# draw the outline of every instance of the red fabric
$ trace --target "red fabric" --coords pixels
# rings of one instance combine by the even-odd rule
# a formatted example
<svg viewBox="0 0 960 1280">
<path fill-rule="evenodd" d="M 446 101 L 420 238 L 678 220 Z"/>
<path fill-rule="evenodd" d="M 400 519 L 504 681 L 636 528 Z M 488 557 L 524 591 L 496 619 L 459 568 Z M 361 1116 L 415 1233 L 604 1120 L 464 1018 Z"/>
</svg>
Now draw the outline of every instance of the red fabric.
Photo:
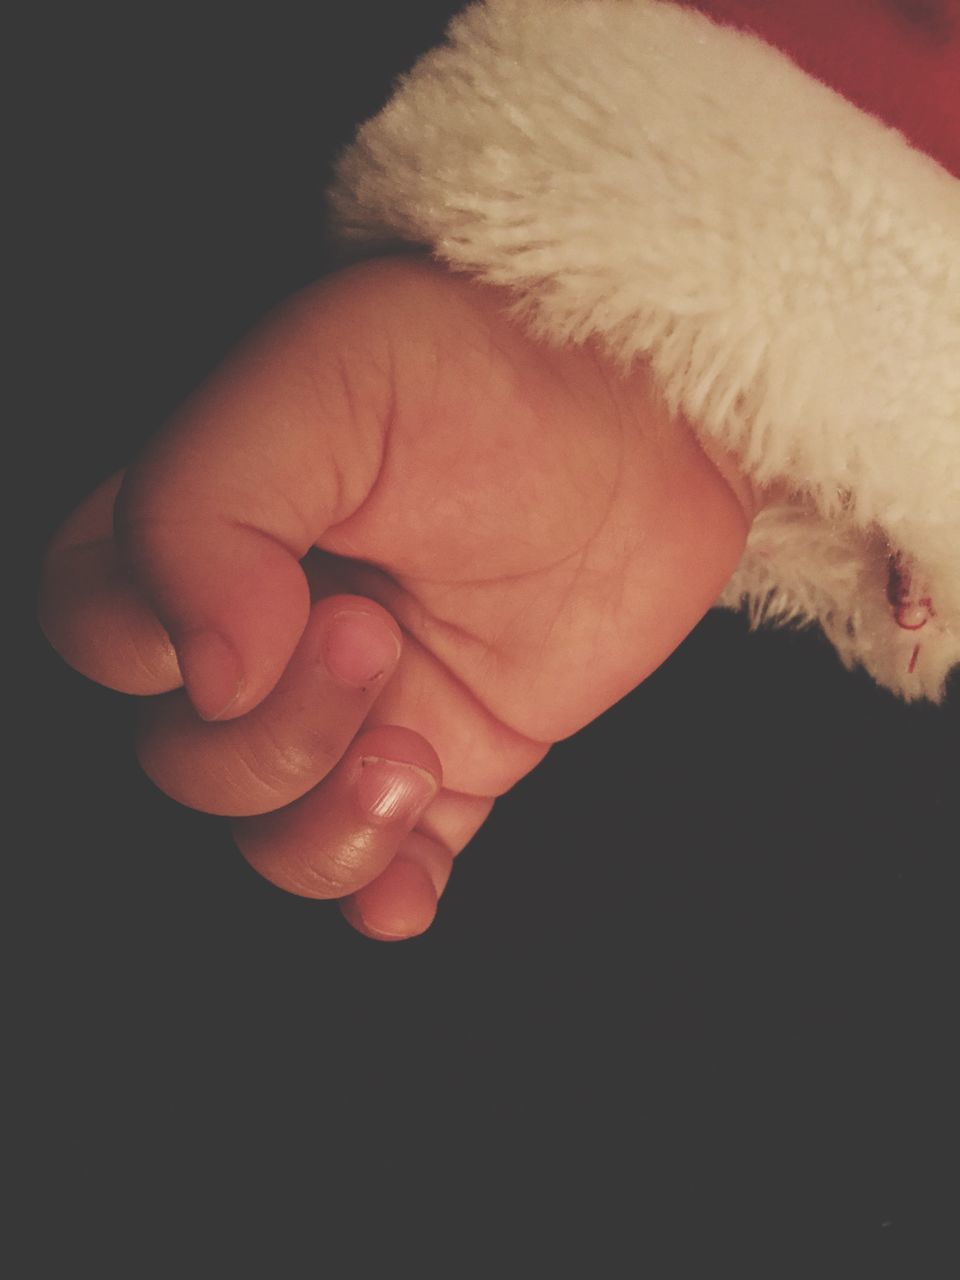
<svg viewBox="0 0 960 1280">
<path fill-rule="evenodd" d="M 914 146 L 926 152 L 960 178 L 960 0 L 679 0 L 723 23 L 751 31 L 789 56 L 794 63 L 845 96 L 850 101 L 901 131 Z"/>
</svg>

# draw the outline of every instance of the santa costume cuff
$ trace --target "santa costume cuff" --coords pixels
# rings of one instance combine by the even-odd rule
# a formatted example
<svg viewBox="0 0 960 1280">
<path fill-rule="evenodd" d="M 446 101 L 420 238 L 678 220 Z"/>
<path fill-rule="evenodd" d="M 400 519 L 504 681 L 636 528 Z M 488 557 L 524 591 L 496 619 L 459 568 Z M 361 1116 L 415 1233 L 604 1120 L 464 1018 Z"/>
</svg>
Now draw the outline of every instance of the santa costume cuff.
<svg viewBox="0 0 960 1280">
<path fill-rule="evenodd" d="M 960 660 L 960 24 L 954 0 L 766 0 L 485 0 L 456 17 L 443 45 L 424 56 L 340 160 L 330 199 L 337 233 L 353 257 L 420 245 L 450 267 L 512 291 L 518 319 L 539 338 L 557 344 L 595 339 L 619 362 L 646 361 L 666 400 L 705 440 L 733 453 L 746 476 L 781 495 L 755 519 L 741 563 L 718 603 L 747 606 L 754 621 L 817 621 L 848 666 L 858 663 L 903 698 L 942 698 L 948 670 Z"/>
</svg>

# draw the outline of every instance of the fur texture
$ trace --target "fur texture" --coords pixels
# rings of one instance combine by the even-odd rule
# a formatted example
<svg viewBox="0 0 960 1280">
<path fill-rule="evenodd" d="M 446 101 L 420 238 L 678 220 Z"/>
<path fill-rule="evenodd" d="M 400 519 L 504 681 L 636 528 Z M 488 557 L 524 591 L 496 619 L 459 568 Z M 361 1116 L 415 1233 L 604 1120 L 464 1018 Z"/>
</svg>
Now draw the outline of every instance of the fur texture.
<svg viewBox="0 0 960 1280">
<path fill-rule="evenodd" d="M 754 36 L 664 0 L 486 0 L 456 18 L 444 45 L 425 56 L 343 156 L 330 198 L 340 238 L 361 256 L 407 244 L 425 246 L 447 264 L 513 290 L 517 317 L 539 337 L 558 344 L 598 336 L 618 361 L 648 360 L 672 410 L 736 454 L 754 480 L 781 483 L 789 496 L 757 519 L 740 567 L 719 603 L 735 606 L 746 600 L 753 619 L 818 621 L 848 666 L 859 661 L 880 682 L 906 698 L 941 698 L 947 672 L 960 658 L 960 183 L 940 165 Z"/>
</svg>

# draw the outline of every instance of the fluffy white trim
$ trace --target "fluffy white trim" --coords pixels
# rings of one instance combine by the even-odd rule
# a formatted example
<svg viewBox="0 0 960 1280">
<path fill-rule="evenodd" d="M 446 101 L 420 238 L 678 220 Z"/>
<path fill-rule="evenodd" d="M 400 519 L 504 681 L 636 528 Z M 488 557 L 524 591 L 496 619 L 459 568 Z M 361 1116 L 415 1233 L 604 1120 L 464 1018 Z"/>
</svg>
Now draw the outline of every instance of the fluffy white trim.
<svg viewBox="0 0 960 1280">
<path fill-rule="evenodd" d="M 662 0 L 486 0 L 456 18 L 444 45 L 424 56 L 342 158 L 331 196 L 338 233 L 366 254 L 406 243 L 428 246 L 444 262 L 515 291 L 519 314 L 539 337 L 559 343 L 598 335 L 618 360 L 648 359 L 672 408 L 737 455 L 757 481 L 783 481 L 791 497 L 761 516 L 721 604 L 737 605 L 746 597 L 754 618 L 818 620 L 848 666 L 859 661 L 883 684 L 906 698 L 941 698 L 947 672 L 960 658 L 960 183 L 892 130 L 859 110 L 758 39 Z"/>
</svg>

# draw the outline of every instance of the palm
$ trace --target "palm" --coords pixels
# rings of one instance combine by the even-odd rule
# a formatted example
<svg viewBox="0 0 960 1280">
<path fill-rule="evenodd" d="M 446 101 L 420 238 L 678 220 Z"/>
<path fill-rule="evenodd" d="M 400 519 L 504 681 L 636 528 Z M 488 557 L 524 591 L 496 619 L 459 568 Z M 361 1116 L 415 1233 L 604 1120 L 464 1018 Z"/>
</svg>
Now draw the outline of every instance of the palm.
<svg viewBox="0 0 960 1280">
<path fill-rule="evenodd" d="M 547 744 L 575 731 L 628 691 L 667 655 L 716 598 L 741 551 L 744 523 L 738 504 L 688 432 L 669 426 L 641 374 L 624 380 L 589 349 L 552 351 L 531 342 L 506 320 L 490 295 L 474 288 L 451 295 L 460 314 L 407 346 L 384 465 L 370 497 L 353 517 L 326 533 L 319 547 L 339 558 L 336 575 L 347 588 L 377 598 L 398 618 L 410 638 L 403 668 L 375 707 L 377 723 L 394 719 L 424 734 L 441 753 L 448 786 L 480 795 L 500 791 L 534 763 Z"/>
</svg>

